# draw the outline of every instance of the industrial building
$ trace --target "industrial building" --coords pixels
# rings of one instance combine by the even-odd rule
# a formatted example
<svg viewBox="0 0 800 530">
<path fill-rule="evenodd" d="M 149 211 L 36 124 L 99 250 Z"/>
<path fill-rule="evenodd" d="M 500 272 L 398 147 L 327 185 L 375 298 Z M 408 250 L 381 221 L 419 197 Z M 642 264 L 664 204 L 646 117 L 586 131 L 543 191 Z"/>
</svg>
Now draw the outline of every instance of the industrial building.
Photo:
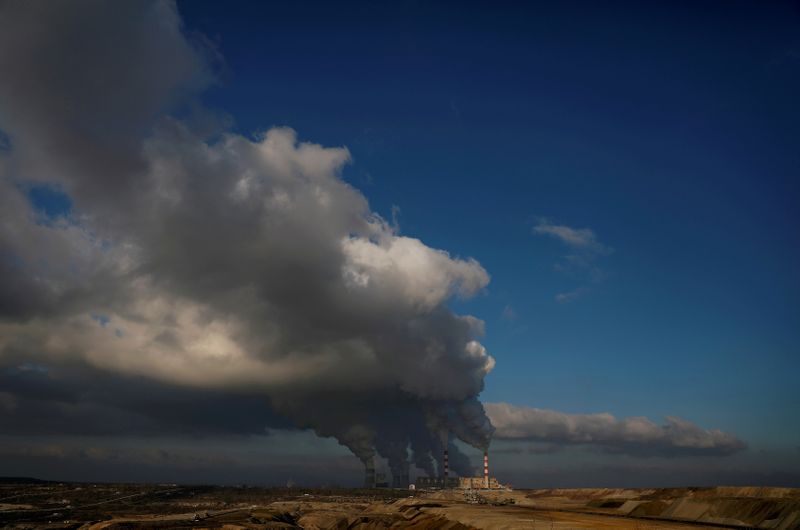
<svg viewBox="0 0 800 530">
<path fill-rule="evenodd" d="M 485 486 L 486 482 L 484 477 L 448 477 L 447 481 L 442 477 L 418 477 L 415 484 L 416 488 L 421 489 L 487 489 Z M 501 489 L 504 487 L 493 477 L 489 477 L 488 485 L 488 489 Z"/>
<path fill-rule="evenodd" d="M 364 488 L 374 488 L 376 484 L 376 472 L 375 468 L 374 459 L 370 458 L 369 460 L 365 461 L 365 471 Z"/>
<path fill-rule="evenodd" d="M 446 479 L 443 477 L 418 477 L 416 481 L 416 488 L 420 489 L 436 489 L 459 488 L 461 479 L 458 477 L 449 477 Z"/>
<path fill-rule="evenodd" d="M 449 463 L 447 450 L 444 451 L 443 466 L 444 473 L 442 477 L 419 477 L 416 482 L 416 488 L 427 488 L 446 489 L 451 488 L 456 489 L 502 489 L 503 487 L 495 478 L 489 476 L 488 451 L 484 451 L 484 472 L 483 476 L 475 477 L 449 477 Z"/>
<path fill-rule="evenodd" d="M 483 477 L 459 477 L 458 482 L 458 489 L 503 489 L 504 487 L 493 477 L 489 477 L 487 487 L 487 480 Z"/>
<path fill-rule="evenodd" d="M 407 489 L 410 482 L 409 475 L 407 471 L 406 471 L 396 476 L 392 475 L 392 488 Z"/>
<path fill-rule="evenodd" d="M 443 455 L 443 477 L 418 477 L 415 484 L 415 488 L 428 489 L 501 489 L 504 487 L 494 478 L 489 476 L 489 468 L 488 451 L 484 451 L 484 472 L 482 477 L 449 477 L 449 456 L 446 448 Z M 389 488 L 389 483 L 385 473 L 376 472 L 374 459 L 365 460 L 365 473 L 364 488 Z M 409 477 L 407 469 L 403 471 L 396 476 L 392 476 L 392 487 L 405 489 L 409 487 Z"/>
</svg>

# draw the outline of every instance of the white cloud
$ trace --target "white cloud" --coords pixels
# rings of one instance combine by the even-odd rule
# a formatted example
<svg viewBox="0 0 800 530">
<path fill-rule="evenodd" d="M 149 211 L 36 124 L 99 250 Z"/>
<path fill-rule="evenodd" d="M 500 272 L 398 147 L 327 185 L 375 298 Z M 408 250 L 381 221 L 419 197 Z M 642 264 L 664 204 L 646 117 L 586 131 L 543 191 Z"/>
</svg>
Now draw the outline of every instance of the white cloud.
<svg viewBox="0 0 800 530">
<path fill-rule="evenodd" d="M 535 234 L 553 237 L 569 247 L 582 251 L 600 254 L 610 253 L 612 249 L 599 242 L 596 235 L 592 230 L 587 228 L 579 229 L 573 228 L 563 225 L 556 225 L 545 219 L 541 219 L 532 229 Z"/>
<path fill-rule="evenodd" d="M 567 248 L 568 252 L 554 265 L 554 270 L 596 285 L 605 279 L 606 273 L 596 264 L 599 258 L 613 253 L 613 249 L 599 241 L 595 233 L 591 229 L 585 228 L 578 229 L 563 225 L 557 225 L 542 217 L 532 229 L 533 234 L 555 239 Z M 556 302 L 562 304 L 571 302 L 589 292 L 588 286 L 584 285 L 566 292 L 558 293 L 554 298 Z"/>
<path fill-rule="evenodd" d="M 586 288 L 582 287 L 566 292 L 562 293 L 558 293 L 554 298 L 557 303 L 561 304 L 566 304 L 571 302 L 577 299 L 581 296 L 586 292 Z"/>
<path fill-rule="evenodd" d="M 346 261 L 342 268 L 346 277 L 354 279 L 357 287 L 380 286 L 396 291 L 386 296 L 400 296 L 416 307 L 429 310 L 437 306 L 455 293 L 465 297 L 472 296 L 489 283 L 488 273 L 474 260 L 453 259 L 446 252 L 429 248 L 417 239 L 393 235 L 382 222 L 376 222 L 375 230 L 381 237 L 369 239 L 361 237 L 347 237 L 342 243 Z"/>
</svg>

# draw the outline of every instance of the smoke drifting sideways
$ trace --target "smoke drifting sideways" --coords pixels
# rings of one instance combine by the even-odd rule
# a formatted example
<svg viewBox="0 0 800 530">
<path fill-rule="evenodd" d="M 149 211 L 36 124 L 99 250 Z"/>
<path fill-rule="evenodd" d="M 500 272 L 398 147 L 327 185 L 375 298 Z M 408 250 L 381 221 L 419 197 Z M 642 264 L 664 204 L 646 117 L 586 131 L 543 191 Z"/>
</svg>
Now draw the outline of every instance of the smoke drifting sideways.
<svg viewBox="0 0 800 530">
<path fill-rule="evenodd" d="M 617 418 L 608 413 L 590 414 L 569 414 L 550 410 L 511 405 L 506 403 L 486 403 L 486 410 L 497 429 L 495 433 L 495 439 L 536 442 L 549 444 L 552 449 L 572 445 L 594 446 L 606 452 L 642 456 L 663 456 L 667 457 L 697 455 L 724 456 L 746 449 L 747 444 L 732 434 L 716 429 L 704 429 L 685 419 L 669 416 L 663 426 L 643 417 Z"/>
<path fill-rule="evenodd" d="M 469 475 L 469 463 L 451 443 L 456 439 L 485 450 L 494 431 L 478 397 L 495 362 L 479 342 L 484 323 L 471 316 L 454 314 L 445 303 L 454 296 L 471 297 L 486 287 L 490 276 L 475 259 L 460 259 L 404 235 L 371 210 L 365 197 L 340 177 L 351 155 L 347 149 L 299 142 L 292 128 L 272 128 L 256 138 L 246 138 L 225 127 L 226 119 L 198 105 L 196 95 L 215 79 L 209 64 L 220 59 L 214 49 L 186 37 L 174 2 L 16 2 L 0 5 L 0 127 L 4 140 L 0 160 L 0 361 L 46 365 L 84 363 L 96 369 L 197 389 L 260 392 L 272 408 L 298 426 L 338 440 L 369 466 L 376 453 L 388 459 L 392 473 L 407 474 L 409 461 L 431 475 L 447 444 L 453 469 Z M 27 193 L 37 186 L 65 196 L 70 207 L 56 215 L 39 210 Z"/>
</svg>

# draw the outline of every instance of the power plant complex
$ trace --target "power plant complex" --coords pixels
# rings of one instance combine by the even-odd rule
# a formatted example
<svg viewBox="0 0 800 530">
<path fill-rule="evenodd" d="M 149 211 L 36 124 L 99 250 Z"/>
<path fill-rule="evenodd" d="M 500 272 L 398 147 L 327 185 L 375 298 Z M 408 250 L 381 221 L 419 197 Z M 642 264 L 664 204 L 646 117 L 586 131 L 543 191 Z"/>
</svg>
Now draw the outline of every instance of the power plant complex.
<svg viewBox="0 0 800 530">
<path fill-rule="evenodd" d="M 448 452 L 445 448 L 443 456 L 442 475 L 437 477 L 418 477 L 414 486 L 419 489 L 505 489 L 494 477 L 490 477 L 488 451 L 484 451 L 483 476 L 471 477 L 449 477 L 449 463 Z M 369 488 L 390 487 L 384 473 L 376 473 L 374 461 L 370 460 L 365 465 L 365 480 L 364 487 Z M 392 488 L 410 488 L 409 476 L 407 472 L 392 477 Z"/>
</svg>

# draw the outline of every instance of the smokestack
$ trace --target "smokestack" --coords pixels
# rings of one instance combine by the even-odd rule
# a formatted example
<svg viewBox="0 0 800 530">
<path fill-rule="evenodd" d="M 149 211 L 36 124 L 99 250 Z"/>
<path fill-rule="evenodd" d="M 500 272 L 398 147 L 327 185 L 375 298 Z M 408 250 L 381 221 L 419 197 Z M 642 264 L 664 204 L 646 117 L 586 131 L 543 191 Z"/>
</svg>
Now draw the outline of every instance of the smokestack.
<svg viewBox="0 0 800 530">
<path fill-rule="evenodd" d="M 374 460 L 375 459 L 371 458 L 365 461 L 365 473 L 364 488 L 375 488 L 375 469 Z"/>
<path fill-rule="evenodd" d="M 443 458 L 443 487 L 447 487 L 447 484 L 449 472 L 449 458 L 447 446 L 445 446 Z"/>
<path fill-rule="evenodd" d="M 485 450 L 484 455 L 484 488 L 488 489 L 489 487 L 489 467 L 488 450 Z"/>
</svg>

